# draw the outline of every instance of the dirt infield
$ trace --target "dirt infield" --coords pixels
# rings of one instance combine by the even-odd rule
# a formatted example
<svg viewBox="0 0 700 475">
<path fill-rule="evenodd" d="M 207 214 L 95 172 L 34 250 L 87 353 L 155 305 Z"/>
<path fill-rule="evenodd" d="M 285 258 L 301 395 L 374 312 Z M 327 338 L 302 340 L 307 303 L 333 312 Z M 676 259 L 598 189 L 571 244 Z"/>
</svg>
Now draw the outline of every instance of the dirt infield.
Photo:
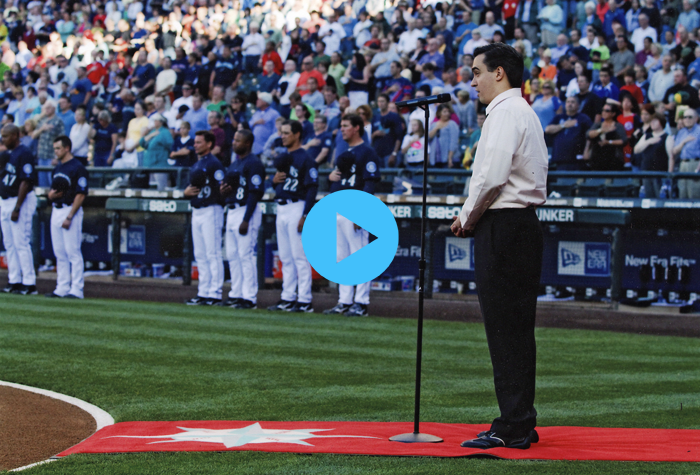
<svg viewBox="0 0 700 475">
<path fill-rule="evenodd" d="M 83 440 L 96 431 L 96 423 L 92 416 L 74 405 L 39 394 L 0 385 L 0 441 L 0 470 L 9 470 L 47 459 Z"/>
</svg>

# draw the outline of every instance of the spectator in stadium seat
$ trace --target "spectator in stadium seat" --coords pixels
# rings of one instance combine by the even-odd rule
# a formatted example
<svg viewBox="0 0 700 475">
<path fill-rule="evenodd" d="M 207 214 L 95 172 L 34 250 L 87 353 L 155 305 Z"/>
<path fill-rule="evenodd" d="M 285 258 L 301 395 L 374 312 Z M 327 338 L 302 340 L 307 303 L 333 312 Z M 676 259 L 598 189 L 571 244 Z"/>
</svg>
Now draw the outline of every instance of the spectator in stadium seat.
<svg viewBox="0 0 700 475">
<path fill-rule="evenodd" d="M 611 81 L 612 77 L 612 73 L 610 69 L 606 67 L 601 69 L 599 75 L 599 79 L 593 86 L 593 92 L 602 99 L 606 99 L 610 98 L 619 101 L 619 88 Z"/>
<path fill-rule="evenodd" d="M 634 70 L 630 70 L 625 73 L 624 78 L 624 85 L 620 89 L 620 95 L 622 96 L 623 92 L 628 92 L 634 98 L 638 105 L 644 104 L 644 94 L 641 88 L 636 85 L 636 74 L 637 74 Z"/>
<path fill-rule="evenodd" d="M 652 44 L 657 42 L 658 38 L 657 30 L 649 25 L 649 17 L 641 12 L 638 18 L 639 26 L 632 32 L 631 41 L 634 46 L 634 49 L 637 53 L 645 49 L 644 41 L 646 38 L 650 38 Z"/>
<path fill-rule="evenodd" d="M 546 0 L 546 5 L 539 13 L 537 17 L 540 22 L 540 28 L 542 44 L 546 46 L 553 46 L 556 42 L 556 38 L 565 26 L 565 19 L 563 10 L 556 2 L 556 0 Z"/>
<path fill-rule="evenodd" d="M 542 94 L 534 100 L 531 106 L 540 120 L 543 130 L 545 130 L 555 116 L 562 113 L 562 104 L 557 95 L 552 81 L 544 81 L 542 88 Z"/>
<path fill-rule="evenodd" d="M 665 132 L 666 119 L 663 114 L 658 113 L 653 115 L 650 123 L 651 133 L 641 137 L 634 148 L 634 153 L 641 156 L 641 171 L 657 171 L 664 172 L 669 170 L 669 159 L 673 154 L 673 150 L 674 140 L 673 136 Z M 661 180 L 652 178 L 644 178 L 643 183 L 646 198 L 660 198 Z"/>
<path fill-rule="evenodd" d="M 192 128 L 190 132 L 193 139 L 197 131 L 208 130 L 208 111 L 202 107 L 202 97 L 198 95 L 194 95 L 192 103 L 193 107 L 187 111 L 183 119 L 184 120 L 190 123 Z"/>
<path fill-rule="evenodd" d="M 692 109 L 685 109 L 683 116 L 683 123 L 675 138 L 674 146 L 669 160 L 668 171 L 673 172 L 675 168 L 675 157 L 677 156 L 680 162 L 678 167 L 678 171 L 684 173 L 700 173 L 700 126 L 697 124 L 698 118 L 697 112 Z M 678 179 L 679 199 L 700 199 L 700 180 Z"/>
<path fill-rule="evenodd" d="M 154 66 L 147 61 L 147 51 L 143 49 L 139 51 L 137 59 L 137 65 L 132 75 L 132 82 L 139 98 L 144 98 L 154 93 L 156 74 Z"/>
<path fill-rule="evenodd" d="M 157 168 L 169 166 L 168 161 L 173 144 L 173 138 L 167 126 L 167 120 L 160 114 L 154 115 L 155 129 L 146 136 L 142 138 L 139 144 L 145 148 L 143 159 L 143 167 L 148 168 Z M 158 191 L 164 190 L 168 183 L 168 173 L 152 173 L 151 176 L 157 184 Z"/>
<path fill-rule="evenodd" d="M 74 109 L 81 105 L 87 106 L 91 98 L 92 98 L 91 93 L 93 86 L 92 82 L 87 77 L 87 69 L 81 66 L 77 68 L 77 80 L 72 85 L 70 91 L 72 108 Z"/>
<path fill-rule="evenodd" d="M 687 0 L 682 0 L 682 11 L 679 15 L 676 25 L 677 29 L 679 25 L 684 27 L 688 31 L 694 31 L 700 28 L 700 13 L 694 9 L 694 4 Z"/>
<path fill-rule="evenodd" d="M 312 137 L 314 133 L 314 123 L 309 120 L 310 115 L 308 107 L 304 104 L 297 104 L 295 107 L 296 120 L 299 121 L 302 126 L 302 132 L 300 138 L 301 142 L 304 143 Z"/>
<path fill-rule="evenodd" d="M 308 105 L 317 111 L 323 107 L 324 103 L 324 98 L 322 92 L 318 90 L 318 83 L 317 79 L 313 77 L 309 77 L 307 81 L 307 85 L 308 93 L 302 97 L 302 102 Z"/>
<path fill-rule="evenodd" d="M 359 53 L 353 54 L 351 64 L 346 71 L 344 76 L 347 80 L 345 88 L 349 99 L 351 108 L 356 108 L 361 105 L 369 103 L 369 84 L 371 76 L 370 67 L 367 63 L 363 55 Z"/>
<path fill-rule="evenodd" d="M 216 157 L 224 166 L 228 166 L 230 163 L 230 147 L 228 148 L 229 154 L 228 159 L 224 153 L 226 149 L 225 145 L 226 137 L 224 132 L 220 125 L 221 114 L 217 111 L 210 111 L 208 114 L 208 120 L 209 130 L 214 134 L 215 140 L 214 146 L 210 153 Z M 228 164 L 224 165 L 224 161 L 228 161 Z"/>
<path fill-rule="evenodd" d="M 678 45 L 669 51 L 675 56 L 676 62 L 680 63 L 686 69 L 694 59 L 694 55 L 693 53 L 698 44 L 697 42 L 691 39 L 688 30 L 682 25 L 677 26 L 677 33 L 679 40 Z"/>
<path fill-rule="evenodd" d="M 391 46 L 392 46 L 390 38 L 381 38 L 380 43 L 381 51 L 374 55 L 370 64 L 370 69 L 375 79 L 377 88 L 381 90 L 387 81 L 392 78 L 390 65 L 394 61 L 399 61 L 400 58 Z"/>
<path fill-rule="evenodd" d="M 111 121 L 111 116 L 108 111 L 104 110 L 98 114 L 97 119 L 89 133 L 89 136 L 94 145 L 93 154 L 93 166 L 100 167 L 111 166 L 115 157 L 114 153 L 118 142 L 118 129 Z"/>
<path fill-rule="evenodd" d="M 372 115 L 372 132 L 371 134 L 372 146 L 375 150 L 380 160 L 380 167 L 392 167 L 398 165 L 397 158 L 404 132 L 404 123 L 400 116 L 393 112 L 389 111 L 389 97 L 385 94 L 380 94 L 377 99 L 378 110 Z"/>
<path fill-rule="evenodd" d="M 283 73 L 284 69 L 284 65 L 279 54 L 276 50 L 276 44 L 272 41 L 267 41 L 265 44 L 265 48 L 262 57 L 262 63 L 263 67 L 264 67 L 269 60 L 273 63 L 273 72 L 279 76 Z M 264 68 L 263 69 L 263 76 L 266 76 L 271 73 Z"/>
<path fill-rule="evenodd" d="M 611 55 L 610 62 L 613 68 L 613 74 L 620 82 L 624 82 L 624 74 L 628 71 L 634 71 L 635 57 L 633 52 L 629 50 L 627 40 L 624 36 L 620 35 L 616 39 L 618 51 Z"/>
<path fill-rule="evenodd" d="M 38 128 L 34 132 L 32 137 L 38 140 L 38 152 L 37 156 L 38 160 L 37 165 L 42 166 L 49 166 L 54 158 L 53 149 L 53 142 L 57 136 L 65 135 L 65 131 L 63 121 L 56 116 L 56 110 L 55 105 L 51 102 L 46 102 L 42 107 L 42 117 L 38 124 Z M 38 185 L 42 187 L 48 187 L 50 184 L 50 172 L 38 172 Z"/>
<path fill-rule="evenodd" d="M 429 135 L 429 158 L 431 167 L 440 168 L 451 168 L 458 167 L 461 161 L 457 154 L 459 150 L 459 128 L 455 122 L 451 119 L 453 112 L 451 105 L 448 103 L 443 103 L 438 106 L 436 117 L 438 119 L 430 124 Z"/>
<path fill-rule="evenodd" d="M 437 87 L 444 88 L 444 83 L 441 79 L 436 77 L 435 72 L 435 67 L 432 63 L 428 63 L 423 66 L 422 70 L 422 74 L 424 78 L 416 84 L 416 88 L 420 88 L 421 86 L 426 85 L 431 88 L 431 95 L 433 89 Z"/>
<path fill-rule="evenodd" d="M 670 54 L 665 54 L 662 59 L 662 67 L 653 74 L 650 81 L 647 98 L 649 102 L 657 103 L 663 100 L 667 90 L 674 85 L 674 73 L 671 68 L 673 64 L 673 56 Z"/>
<path fill-rule="evenodd" d="M 65 130 L 69 132 L 76 121 L 75 118 L 75 114 L 71 108 L 71 104 L 69 99 L 66 95 L 59 96 L 58 105 L 58 109 L 56 115 L 63 121 Z"/>
<path fill-rule="evenodd" d="M 586 134 L 593 124 L 588 116 L 579 112 L 579 101 L 577 95 L 566 98 L 565 113 L 556 115 L 545 129 L 545 133 L 552 136 L 552 153 L 551 164 L 555 170 L 583 170 L 583 165 L 582 159 L 587 139 Z"/>
<path fill-rule="evenodd" d="M 91 128 L 90 124 L 86 121 L 86 111 L 84 107 L 78 107 L 75 112 L 75 123 L 71 128 L 69 132 L 69 138 L 71 139 L 73 156 L 81 162 L 86 167 L 88 163 L 89 139 L 89 133 Z"/>
<path fill-rule="evenodd" d="M 516 9 L 516 23 L 523 28 L 528 40 L 531 44 L 535 44 L 539 42 L 538 34 L 539 32 L 538 20 L 539 8 L 539 3 L 535 0 L 520 0 Z"/>
<path fill-rule="evenodd" d="M 619 108 L 614 104 L 604 104 L 602 111 L 602 121 L 594 124 L 587 134 L 590 141 L 590 155 L 588 158 L 590 169 L 597 171 L 620 171 L 624 170 L 624 153 L 623 149 L 627 142 L 627 135 L 625 129 L 617 120 L 619 113 Z"/>
<path fill-rule="evenodd" d="M 256 110 L 249 121 L 251 130 L 255 138 L 253 149 L 254 154 L 259 155 L 263 150 L 265 144 L 270 135 L 274 134 L 275 128 L 275 120 L 280 114 L 270 106 L 273 102 L 271 93 L 259 93 L 256 103 Z"/>
<path fill-rule="evenodd" d="M 173 144 L 170 153 L 168 162 L 171 166 L 182 167 L 191 167 L 196 161 L 196 156 L 194 152 L 194 139 L 191 138 L 190 133 L 190 124 L 185 121 L 181 121 L 177 136 L 173 140 Z"/>
<path fill-rule="evenodd" d="M 266 92 L 271 93 L 277 89 L 280 75 L 275 72 L 275 64 L 269 60 L 264 63 L 263 70 L 265 74 L 259 78 L 259 84 L 261 92 Z"/>
<path fill-rule="evenodd" d="M 208 111 L 215 111 L 220 113 L 220 114 L 225 112 L 228 106 L 225 100 L 225 89 L 223 85 L 216 85 L 212 90 L 212 97 L 210 102 L 205 109 Z"/>
<path fill-rule="evenodd" d="M 668 122 L 671 129 L 675 129 L 677 125 L 676 122 L 676 109 L 678 105 L 686 105 L 693 109 L 700 109 L 700 101 L 697 90 L 688 84 L 687 76 L 684 69 L 680 68 L 673 72 L 674 85 L 667 90 L 662 101 L 667 114 Z"/>
<path fill-rule="evenodd" d="M 437 39 L 433 38 L 427 40 L 427 54 L 423 55 L 417 62 L 415 69 L 417 71 L 423 73 L 422 79 L 426 78 L 423 69 L 427 63 L 431 63 L 434 67 L 435 76 L 442 80 L 442 74 L 445 67 L 445 58 L 443 54 L 439 52 L 439 44 Z"/>
<path fill-rule="evenodd" d="M 309 93 L 308 84 L 308 79 L 312 77 L 316 78 L 318 87 L 321 88 L 325 86 L 325 81 L 320 73 L 314 69 L 312 57 L 306 57 L 302 62 L 302 71 L 296 85 L 296 90 L 302 97 Z"/>
<path fill-rule="evenodd" d="M 469 91 L 463 90 L 459 90 L 456 92 L 457 100 L 454 104 L 454 110 L 458 117 L 460 126 L 463 132 L 466 130 L 467 134 L 471 134 L 476 127 L 477 123 L 476 108 L 473 101 L 470 100 L 470 95 Z"/>
<path fill-rule="evenodd" d="M 318 166 L 325 163 L 329 160 L 333 141 L 333 137 L 331 133 L 328 129 L 328 122 L 325 116 L 318 114 L 314 120 L 313 127 L 314 131 L 312 135 L 301 148 L 306 150 L 310 157 L 313 158 Z"/>
<path fill-rule="evenodd" d="M 245 37 L 241 47 L 245 66 L 246 73 L 259 74 L 261 70 L 259 64 L 262 55 L 265 49 L 265 39 L 259 32 L 259 23 L 251 23 L 249 26 L 249 32 Z"/>
</svg>

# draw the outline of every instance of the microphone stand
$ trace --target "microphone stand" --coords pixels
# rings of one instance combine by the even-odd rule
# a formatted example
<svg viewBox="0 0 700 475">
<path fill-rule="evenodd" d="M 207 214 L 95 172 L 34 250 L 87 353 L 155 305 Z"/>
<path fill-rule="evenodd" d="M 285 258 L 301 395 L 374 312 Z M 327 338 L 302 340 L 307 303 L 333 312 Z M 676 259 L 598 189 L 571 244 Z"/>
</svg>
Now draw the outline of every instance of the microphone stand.
<svg viewBox="0 0 700 475">
<path fill-rule="evenodd" d="M 394 441 L 408 443 L 434 443 L 443 442 L 442 438 L 430 434 L 420 433 L 419 427 L 420 421 L 420 405 L 421 371 L 423 326 L 424 292 L 424 285 L 426 264 L 425 257 L 426 214 L 427 192 L 427 166 L 429 158 L 428 153 L 428 138 L 429 118 L 430 114 L 429 109 L 429 103 L 419 107 L 424 108 L 425 114 L 424 141 L 423 185 L 422 202 L 421 229 L 421 248 L 419 264 L 419 298 L 417 344 L 415 398 L 414 429 L 413 433 L 405 433 L 390 437 L 389 441 Z"/>
</svg>

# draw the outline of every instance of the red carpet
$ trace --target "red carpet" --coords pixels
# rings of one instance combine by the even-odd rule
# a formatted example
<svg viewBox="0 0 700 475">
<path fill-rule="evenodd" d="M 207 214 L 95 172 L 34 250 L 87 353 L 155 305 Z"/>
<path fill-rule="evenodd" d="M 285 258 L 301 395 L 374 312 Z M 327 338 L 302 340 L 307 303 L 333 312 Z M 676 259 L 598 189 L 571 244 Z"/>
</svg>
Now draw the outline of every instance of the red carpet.
<svg viewBox="0 0 700 475">
<path fill-rule="evenodd" d="M 700 462 L 700 430 L 600 428 L 576 427 L 537 427 L 541 441 L 526 450 L 500 448 L 486 451 L 461 448 L 460 443 L 467 439 L 474 438 L 478 432 L 488 429 L 489 425 L 421 423 L 421 432 L 436 435 L 445 439 L 442 443 L 408 444 L 388 441 L 391 436 L 412 431 L 414 424 L 403 422 L 322 422 L 180 421 L 176 422 L 124 422 L 103 428 L 85 441 L 63 452 L 59 456 L 77 453 L 115 453 L 138 452 L 246 450 L 273 452 L 352 454 L 365 455 L 459 457 L 482 455 L 513 459 L 651 461 Z"/>
</svg>

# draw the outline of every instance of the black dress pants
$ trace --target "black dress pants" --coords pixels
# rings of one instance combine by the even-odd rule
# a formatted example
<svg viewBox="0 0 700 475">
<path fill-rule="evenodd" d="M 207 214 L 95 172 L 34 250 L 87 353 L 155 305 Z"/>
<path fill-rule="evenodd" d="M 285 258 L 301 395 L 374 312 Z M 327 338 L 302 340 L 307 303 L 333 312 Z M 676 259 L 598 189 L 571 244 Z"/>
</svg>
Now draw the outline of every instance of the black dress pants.
<svg viewBox="0 0 700 475">
<path fill-rule="evenodd" d="M 536 411 L 534 407 L 536 359 L 536 347 L 534 334 L 537 298 L 542 265 L 543 239 L 542 229 L 534 208 L 517 209 L 510 208 L 486 211 L 477 223 L 475 230 L 475 280 L 493 368 L 495 389 L 501 415 L 493 421 L 491 429 L 503 436 L 517 438 L 526 436 L 536 425 Z"/>
</svg>

